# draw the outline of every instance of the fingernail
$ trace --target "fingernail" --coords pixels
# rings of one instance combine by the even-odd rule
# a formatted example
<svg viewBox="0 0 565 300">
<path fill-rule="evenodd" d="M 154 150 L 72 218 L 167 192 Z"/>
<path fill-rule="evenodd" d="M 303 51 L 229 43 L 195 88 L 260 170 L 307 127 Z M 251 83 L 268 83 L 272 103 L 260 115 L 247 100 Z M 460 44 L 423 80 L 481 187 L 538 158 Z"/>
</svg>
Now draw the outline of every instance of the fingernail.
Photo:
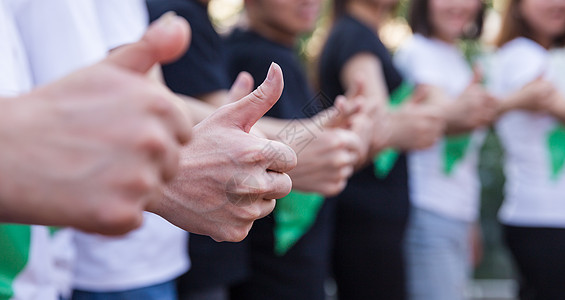
<svg viewBox="0 0 565 300">
<path fill-rule="evenodd" d="M 177 15 L 174 11 L 169 11 L 161 16 L 155 23 L 155 26 L 157 26 L 165 30 L 169 31 L 174 29 L 174 25 L 175 21 L 178 16 Z"/>
<path fill-rule="evenodd" d="M 277 64 L 273 62 L 272 62 L 269 68 L 269 69 L 266 80 L 268 81 L 272 81 L 273 80 L 275 75 L 274 76 L 275 71 L 274 69 L 276 68 Z"/>
</svg>

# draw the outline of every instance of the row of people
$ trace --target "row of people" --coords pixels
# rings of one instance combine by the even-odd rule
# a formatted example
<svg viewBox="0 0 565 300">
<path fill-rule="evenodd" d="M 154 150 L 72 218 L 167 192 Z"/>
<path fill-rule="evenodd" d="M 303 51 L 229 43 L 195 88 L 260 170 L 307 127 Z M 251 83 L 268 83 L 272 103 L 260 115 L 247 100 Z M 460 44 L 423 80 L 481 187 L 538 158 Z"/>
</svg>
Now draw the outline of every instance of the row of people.
<svg viewBox="0 0 565 300">
<path fill-rule="evenodd" d="M 392 58 L 378 36 L 382 24 L 397 5 L 398 1 L 333 1 L 333 23 L 318 63 L 317 75 L 321 94 L 314 94 L 294 49 L 300 36 L 314 29 L 322 1 L 288 1 L 250 0 L 244 2 L 247 21 L 243 28 L 235 29 L 222 44 L 206 15 L 206 1 L 161 1 L 157 14 L 173 9 L 194 24 L 203 24 L 202 51 L 188 52 L 181 61 L 164 67 L 166 81 L 173 87 L 183 89 L 184 71 L 195 65 L 201 66 L 200 74 L 228 74 L 232 81 L 240 71 L 247 71 L 256 79 L 261 78 L 270 61 L 277 61 L 294 80 L 287 83 L 281 100 L 269 114 L 277 118 L 302 119 L 312 116 L 312 104 L 317 108 L 329 107 L 340 94 L 365 104 L 343 129 L 355 132 L 365 145 L 365 154 L 354 166 L 355 172 L 338 196 L 316 188 L 314 183 L 304 187 L 294 178 L 293 194 L 280 200 L 271 217 L 258 221 L 243 244 L 218 244 L 205 237 L 191 235 L 190 252 L 195 267 L 178 281 L 182 299 L 324 299 L 324 282 L 331 276 L 336 281 L 339 299 L 464 299 L 472 267 L 473 243 L 479 211 L 480 183 L 478 172 L 478 155 L 487 127 L 495 122 L 506 150 L 507 193 L 500 215 L 509 239 L 519 240 L 509 244 L 522 274 L 522 291 L 538 299 L 560 298 L 565 294 L 559 286 L 563 268 L 547 255 L 534 256 L 533 249 L 559 249 L 563 208 L 558 201 L 564 186 L 561 171 L 559 124 L 563 102 L 561 72 L 548 50 L 562 46 L 565 20 L 563 4 L 540 0 L 510 1 L 498 45 L 502 49 L 491 58 L 492 64 L 480 66 L 466 57 L 457 44 L 462 39 L 476 40 L 482 32 L 485 4 L 480 1 L 411 0 L 409 22 L 415 35 Z M 524 57 L 536 57 L 533 53 L 517 52 L 510 60 L 506 54 L 513 41 L 525 38 L 544 55 L 527 78 L 515 86 L 511 74 L 523 76 Z M 308 164 L 311 176 L 320 184 L 325 180 L 314 172 L 329 173 L 328 164 L 316 169 L 313 161 L 323 161 L 323 155 L 312 159 L 304 149 L 296 148 L 300 164 Z M 531 132 L 536 123 L 520 119 L 520 124 L 504 125 L 517 115 L 526 115 L 545 124 L 537 133 Z M 532 243 L 524 232 L 512 233 L 522 230 L 534 236 L 542 234 L 550 237 Z M 322 204 L 319 198 L 299 196 L 298 192 L 319 194 L 326 197 Z M 209 59 L 219 65 L 211 71 L 203 62 Z M 408 151 L 407 156 L 390 151 L 385 148 Z M 285 245 L 285 233 L 295 239 Z M 551 10 L 553 19 L 543 19 Z M 213 45 L 205 42 L 212 38 L 217 42 Z M 517 133 L 525 138 L 518 142 Z M 286 142 L 292 145 L 294 136 Z"/>
<path fill-rule="evenodd" d="M 524 279 L 524 293 L 535 299 L 555 299 L 563 296 L 561 266 L 547 255 L 534 255 L 532 251 L 542 249 L 548 253 L 561 247 L 563 208 L 557 200 L 563 193 L 562 165 L 559 120 L 563 119 L 562 73 L 549 50 L 562 45 L 565 28 L 564 5 L 543 0 L 510 1 L 492 71 L 485 70 L 488 90 L 456 44 L 461 37 L 476 38 L 480 32 L 485 5 L 480 1 L 412 0 L 409 20 L 415 36 L 392 58 L 378 36 L 379 29 L 398 2 L 383 0 L 334 0 L 334 22 L 319 61 L 318 78 L 321 93 L 315 94 L 293 48 L 301 35 L 314 29 L 322 0 L 303 1 L 245 0 L 247 27 L 233 31 L 224 43 L 215 32 L 206 14 L 207 0 L 152 0 L 148 2 L 151 20 L 172 9 L 188 20 L 193 27 L 191 48 L 175 63 L 162 66 L 164 80 L 172 90 L 219 106 L 237 98 L 227 92 L 232 80 L 244 92 L 267 75 L 267 84 L 278 71 L 273 60 L 281 66 L 287 80 L 280 100 L 256 126 L 265 137 L 285 143 L 297 153 L 299 165 L 288 174 L 293 181 L 293 192 L 278 201 L 273 214 L 256 222 L 244 243 L 217 243 L 206 236 L 190 235 L 191 270 L 178 281 L 181 299 L 324 299 L 324 281 L 331 276 L 336 280 L 340 299 L 464 299 L 465 284 L 470 272 L 470 235 L 478 214 L 479 184 L 477 171 L 478 151 L 485 132 L 482 128 L 497 120 L 497 128 L 506 149 L 507 191 L 500 218 L 507 227 L 507 238 Z M 148 279 L 147 274 L 156 274 L 171 262 L 160 260 L 173 248 L 179 258 L 179 239 L 169 244 L 146 216 L 143 228 L 124 237 L 110 239 L 79 233 L 91 242 L 78 241 L 78 260 L 92 276 L 73 295 L 76 300 L 128 296 L 132 299 L 176 299 L 172 281 L 180 269 L 188 269 L 186 258 L 178 260 L 175 271 Z M 209 188 L 186 167 L 165 194 L 177 206 L 187 194 L 179 193 L 188 185 L 201 187 L 200 194 L 188 194 L 196 199 L 207 198 Z M 227 137 L 214 133 L 205 121 L 194 128 L 210 135 L 206 140 L 207 153 L 226 152 Z M 254 187 L 258 178 L 244 171 L 228 180 L 214 173 L 230 194 L 241 183 Z M 247 208 L 253 198 L 243 195 L 229 198 L 228 205 Z M 206 155 L 182 159 L 180 164 L 190 166 L 207 159 Z M 231 224 L 222 223 L 225 215 L 212 213 L 219 231 Z M 181 226 L 192 232 L 210 234 L 209 228 Z M 233 125 L 228 116 L 239 112 L 227 111 L 216 118 Z M 190 214 L 190 218 L 207 227 L 209 219 Z M 179 215 L 158 211 L 179 224 Z M 202 107 L 188 98 L 192 113 Z M 253 123 L 237 124 L 237 128 L 249 131 Z M 259 98 L 266 89 L 258 87 L 256 94 Z M 532 58 L 532 63 L 525 66 L 524 57 Z M 215 207 L 199 207 L 202 213 Z M 280 158 L 281 151 L 268 151 Z"/>
<path fill-rule="evenodd" d="M 236 86 L 230 96 L 240 100 L 218 110 L 208 106 L 200 110 L 191 107 L 153 78 L 156 64 L 173 60 L 185 51 L 190 39 L 190 30 L 185 20 L 170 14 L 157 21 L 144 33 L 147 26 L 145 2 L 139 1 L 23 1 L 1 0 L 0 5 L 0 86 L 2 114 L 0 168 L 2 179 L 0 190 L 0 221 L 5 222 L 75 227 L 86 232 L 113 235 L 123 234 L 138 227 L 154 212 L 185 230 L 211 235 L 218 240 L 238 241 L 244 238 L 254 220 L 268 214 L 274 208 L 275 200 L 287 194 L 291 186 L 290 178 L 285 174 L 297 162 L 294 152 L 285 145 L 249 134 L 249 129 L 277 100 L 283 88 L 282 70 L 274 64 L 259 94 Z M 0 299 L 58 299 L 74 276 L 69 278 L 71 250 L 67 234 L 47 227 L 2 223 L 0 227 Z M 179 253 L 178 257 L 164 257 L 169 267 L 163 271 L 177 275 L 188 269 L 182 239 L 166 255 Z M 227 186 L 227 182 L 243 171 L 262 181 L 249 188 L 240 182 Z M 166 230 L 163 239 L 186 234 L 163 220 L 149 221 Z M 94 264 L 113 256 L 111 251 L 90 257 Z M 164 274 L 152 274 L 148 268 L 141 278 L 152 281 Z M 82 278 L 91 278 L 96 271 L 82 269 Z M 267 146 L 280 156 L 269 156 L 262 154 Z M 236 200 L 242 196 L 248 199 L 246 206 L 237 205 Z M 191 120 L 200 121 L 194 128 Z"/>
</svg>

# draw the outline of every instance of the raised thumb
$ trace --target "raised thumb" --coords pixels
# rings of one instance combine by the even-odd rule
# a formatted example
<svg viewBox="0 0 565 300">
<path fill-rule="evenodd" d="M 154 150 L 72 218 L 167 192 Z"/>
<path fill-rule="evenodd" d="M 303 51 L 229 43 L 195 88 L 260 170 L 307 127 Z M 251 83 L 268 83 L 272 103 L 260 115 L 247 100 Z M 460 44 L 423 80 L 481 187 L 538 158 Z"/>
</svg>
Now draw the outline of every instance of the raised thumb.
<svg viewBox="0 0 565 300">
<path fill-rule="evenodd" d="M 278 100 L 282 93 L 284 85 L 282 70 L 278 64 L 272 63 L 270 67 L 265 81 L 256 89 L 251 93 L 239 100 L 231 104 L 224 106 L 221 117 L 224 121 L 229 121 L 231 124 L 239 127 L 243 130 L 248 133 L 251 128 L 265 113 L 269 111 Z"/>
<path fill-rule="evenodd" d="M 239 73 L 235 81 L 231 87 L 228 94 L 228 98 L 226 104 L 234 102 L 242 98 L 251 93 L 253 89 L 254 83 L 253 77 L 247 72 L 244 71 Z"/>
<path fill-rule="evenodd" d="M 481 84 L 483 81 L 483 74 L 482 70 L 478 67 L 477 66 L 473 68 L 473 76 L 471 81 L 469 85 L 470 86 L 478 84 Z"/>
<path fill-rule="evenodd" d="M 144 73 L 148 72 L 155 63 L 165 63 L 173 61 L 185 52 L 189 44 L 191 33 L 189 24 L 186 20 L 178 16 L 173 12 L 168 12 L 151 24 L 142 38 L 137 42 L 123 46 L 111 52 L 105 60 L 105 62 L 125 68 L 135 72 Z"/>
</svg>

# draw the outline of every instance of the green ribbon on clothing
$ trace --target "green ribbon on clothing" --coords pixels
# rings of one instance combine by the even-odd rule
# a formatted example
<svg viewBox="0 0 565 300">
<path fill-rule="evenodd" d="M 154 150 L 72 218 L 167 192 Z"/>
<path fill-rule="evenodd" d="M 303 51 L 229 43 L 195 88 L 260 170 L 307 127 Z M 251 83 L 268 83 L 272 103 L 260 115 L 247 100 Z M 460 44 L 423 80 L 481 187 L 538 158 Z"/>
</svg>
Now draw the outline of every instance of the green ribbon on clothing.
<svg viewBox="0 0 565 300">
<path fill-rule="evenodd" d="M 51 226 L 48 227 L 48 228 L 50 235 L 50 236 L 54 236 L 59 230 L 63 229 L 63 227 Z"/>
<path fill-rule="evenodd" d="M 443 170 L 445 175 L 451 175 L 457 163 L 461 161 L 466 156 L 467 149 L 470 144 L 471 140 L 471 134 L 463 134 L 455 136 L 449 136 L 444 138 L 443 157 L 444 155 L 444 165 Z"/>
<path fill-rule="evenodd" d="M 13 283 L 16 278 L 25 267 L 28 261 L 31 244 L 31 226 L 27 225 L 13 224 L 0 224 L 0 300 L 10 299 L 14 296 Z"/>
<path fill-rule="evenodd" d="M 560 124 L 547 134 L 547 142 L 549 153 L 551 165 L 551 177 L 553 181 L 558 179 L 565 164 L 565 125 Z"/>
<path fill-rule="evenodd" d="M 274 238 L 275 242 L 274 249 L 275 254 L 281 256 L 287 253 L 288 250 L 297 243 L 300 238 L 309 230 L 316 220 L 318 213 L 324 201 L 324 196 L 314 193 L 305 193 L 294 190 L 292 190 L 287 196 L 278 200 L 274 212 L 275 225 L 274 232 Z"/>
<path fill-rule="evenodd" d="M 374 171 L 375 175 L 379 178 L 386 178 L 394 166 L 399 156 L 399 152 L 396 149 L 388 148 L 380 152 L 373 160 Z M 404 82 L 399 86 L 391 93 L 389 101 L 389 108 L 396 109 L 410 97 L 414 91 L 414 86 L 407 83 L 408 82 Z"/>
</svg>

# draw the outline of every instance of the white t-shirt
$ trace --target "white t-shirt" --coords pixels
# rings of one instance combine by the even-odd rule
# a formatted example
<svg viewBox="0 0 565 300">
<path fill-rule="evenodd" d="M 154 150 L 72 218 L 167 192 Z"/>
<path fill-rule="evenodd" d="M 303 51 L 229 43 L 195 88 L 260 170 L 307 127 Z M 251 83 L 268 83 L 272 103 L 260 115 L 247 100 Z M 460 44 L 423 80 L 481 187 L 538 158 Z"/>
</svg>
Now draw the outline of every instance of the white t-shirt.
<svg viewBox="0 0 565 300">
<path fill-rule="evenodd" d="M 75 263 L 73 284 L 74 288 L 82 290 L 104 292 L 128 290 L 158 284 L 174 279 L 188 270 L 190 265 L 187 247 L 188 233 L 171 224 L 159 216 L 151 213 L 145 213 L 142 227 L 122 237 L 108 237 L 78 232 L 74 236 L 77 255 Z M 144 0 L 95 0 L 95 4 L 106 48 L 110 50 L 121 45 L 137 41 L 145 31 L 148 21 L 148 17 Z"/>
<path fill-rule="evenodd" d="M 473 221 L 477 219 L 480 193 L 480 183 L 477 170 L 479 149 L 485 133 L 479 130 L 471 134 L 471 142 L 467 148 L 464 158 L 456 164 L 454 169 L 449 175 L 444 172 L 444 140 L 438 142 L 428 149 L 410 152 L 408 158 L 409 181 L 410 197 L 413 205 L 448 217 L 466 221 Z M 464 90 L 469 84 L 473 76 L 472 71 L 462 54 L 455 46 L 417 34 L 399 49 L 394 58 L 395 64 L 405 77 L 408 82 L 415 84 L 426 84 L 440 88 L 454 101 Z"/>
<path fill-rule="evenodd" d="M 547 142 L 547 134 L 558 125 L 556 119 L 546 114 L 535 113 L 524 111 L 513 111 L 504 115 L 498 122 L 496 127 L 505 151 L 505 172 L 506 178 L 505 199 L 499 213 L 499 219 L 506 224 L 520 226 L 565 227 L 565 176 L 562 171 L 557 178 L 552 178 L 550 157 Z M 565 92 L 563 81 L 565 67 L 552 59 L 551 53 L 530 39 L 518 38 L 503 46 L 498 52 L 495 59 L 492 80 L 492 91 L 502 99 L 540 76 L 544 76 L 548 80 L 554 83 L 561 93 Z"/>
<path fill-rule="evenodd" d="M 0 224 L 0 299 L 39 300 L 53 300 L 58 299 L 57 292 L 52 283 L 50 276 L 52 272 L 51 253 L 49 247 L 49 232 L 47 227 L 41 226 L 18 225 Z M 27 58 L 14 20 L 14 16 L 8 3 L 4 0 L 0 0 L 0 96 L 15 96 L 30 90 L 32 85 Z"/>
<path fill-rule="evenodd" d="M 80 233 L 75 236 L 77 244 L 77 261 L 75 271 L 74 288 L 82 290 L 103 292 L 120 291 L 144 287 L 161 283 L 174 279 L 188 270 L 189 264 L 187 253 L 187 232 L 175 227 L 159 216 L 149 213 L 145 213 L 142 227 L 122 237 L 110 237 Z"/>
<path fill-rule="evenodd" d="M 5 0 L 11 1 L 12 9 L 16 12 L 17 20 L 30 61 L 34 83 L 38 85 L 50 82 L 68 74 L 77 69 L 94 63 L 104 58 L 108 50 L 121 45 L 137 41 L 146 29 L 148 18 L 144 1 L 138 0 Z M 78 288 L 95 291 L 103 291 L 129 289 L 168 281 L 188 270 L 189 264 L 186 247 L 188 234 L 157 216 L 147 213 L 144 225 L 133 233 L 119 238 L 107 238 L 75 231 L 70 237 L 66 231 L 59 232 L 54 246 L 55 262 L 59 268 L 57 273 L 48 273 L 56 280 L 63 295 L 70 291 L 71 281 Z M 74 250 L 69 243 L 69 237 L 71 242 L 76 242 Z"/>
</svg>

